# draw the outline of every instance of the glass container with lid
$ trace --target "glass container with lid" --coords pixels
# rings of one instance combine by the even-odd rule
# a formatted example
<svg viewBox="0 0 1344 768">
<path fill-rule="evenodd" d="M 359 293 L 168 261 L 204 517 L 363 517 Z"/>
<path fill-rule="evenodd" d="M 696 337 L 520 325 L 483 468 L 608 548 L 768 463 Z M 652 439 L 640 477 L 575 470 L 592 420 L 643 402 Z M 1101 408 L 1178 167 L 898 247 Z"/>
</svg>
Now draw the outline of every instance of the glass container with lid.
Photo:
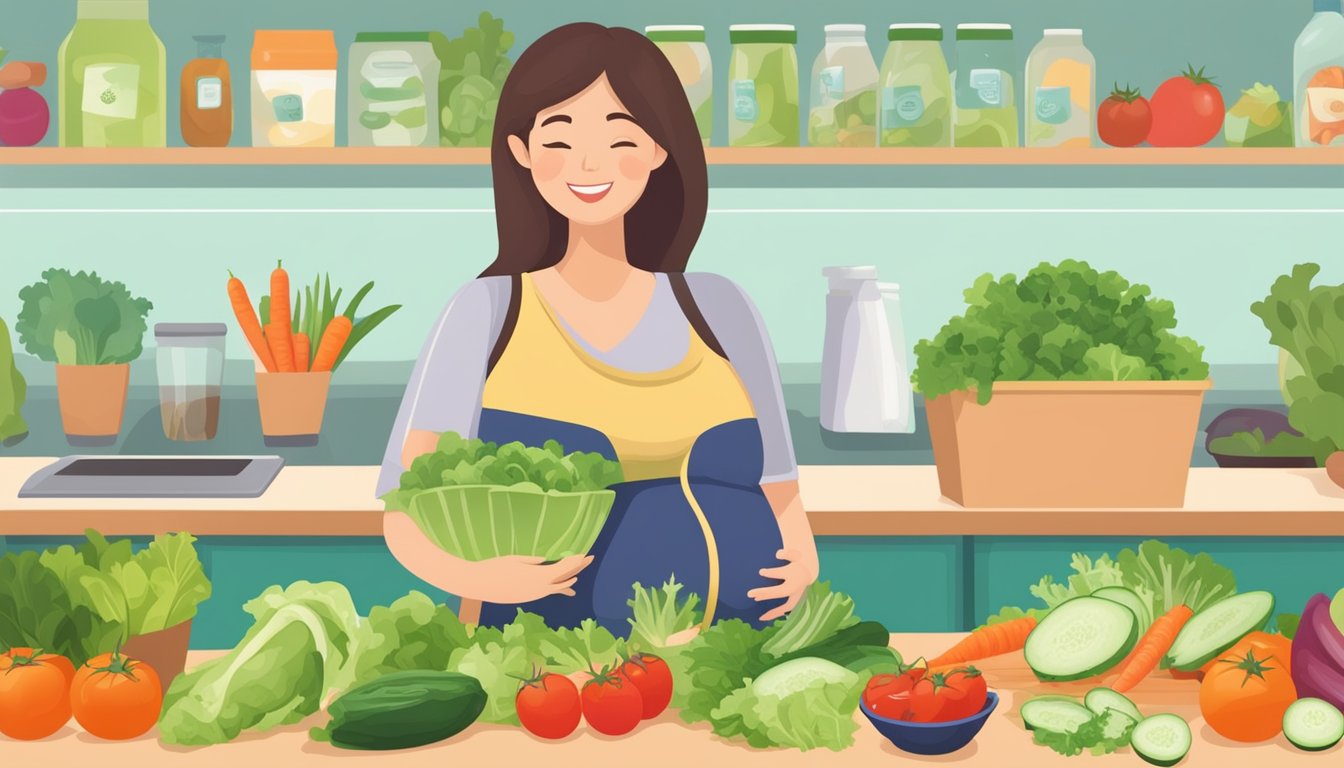
<svg viewBox="0 0 1344 768">
<path fill-rule="evenodd" d="M 165 48 L 149 24 L 149 0 L 77 0 L 75 23 L 59 50 L 58 133 L 61 147 L 165 147 L 167 130 Z"/>
<path fill-rule="evenodd" d="M 251 58 L 252 68 L 252 145 L 259 147 L 331 147 L 335 145 L 336 95 L 338 55 L 333 31 L 328 30 L 256 30 Z"/>
<path fill-rule="evenodd" d="M 889 147 L 949 147 L 952 142 L 952 89 L 949 68 L 942 49 L 943 29 L 939 24 L 892 24 L 888 32 L 889 45 L 883 59 L 879 77 L 879 145 Z"/>
<path fill-rule="evenodd" d="M 962 24 L 957 27 L 954 122 L 955 126 L 955 145 L 961 147 L 1019 147 L 1018 109 L 1016 99 L 1015 59 L 1012 27 L 1006 24 Z"/>
<path fill-rule="evenodd" d="M 226 326 L 222 323 L 160 323 L 155 326 L 157 376 L 160 393 L 160 409 L 165 437 L 177 441 L 201 441 L 213 439 L 217 433 L 221 408 Z"/>
<path fill-rule="evenodd" d="M 1026 144 L 1031 147 L 1087 147 L 1092 143 L 1095 102 L 1095 59 L 1084 45 L 1082 29 L 1046 29 L 1042 40 L 1031 52 L 1026 64 Z"/>
<path fill-rule="evenodd" d="M 350 49 L 348 71 L 348 142 L 350 146 L 409 146 L 432 147 L 440 145 L 440 80 L 441 64 L 437 48 L 447 42 L 440 33 L 358 33 Z"/>
<path fill-rule="evenodd" d="M 706 147 L 710 144 L 713 124 L 712 91 L 712 71 L 710 55 L 703 26 L 685 25 L 659 25 L 645 27 L 645 34 L 664 53 L 676 72 L 696 120 L 702 142 Z"/>
<path fill-rule="evenodd" d="M 865 25 L 836 24 L 825 26 L 825 45 L 815 61 L 812 73 L 811 97 L 808 124 L 808 142 L 809 146 L 874 147 L 877 142 L 877 94 L 878 70 L 867 43 Z"/>
<path fill-rule="evenodd" d="M 732 25 L 730 29 L 731 55 L 729 68 L 728 121 L 730 147 L 797 147 L 800 143 L 799 80 L 796 50 L 797 32 L 793 25 Z"/>
</svg>

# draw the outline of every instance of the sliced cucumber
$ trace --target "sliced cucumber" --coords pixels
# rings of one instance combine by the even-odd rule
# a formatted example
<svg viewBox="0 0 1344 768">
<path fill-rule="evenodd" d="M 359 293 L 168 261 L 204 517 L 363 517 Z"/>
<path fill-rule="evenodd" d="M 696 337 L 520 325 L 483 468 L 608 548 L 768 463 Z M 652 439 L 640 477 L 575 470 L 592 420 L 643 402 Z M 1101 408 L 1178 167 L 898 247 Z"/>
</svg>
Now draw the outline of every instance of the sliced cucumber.
<svg viewBox="0 0 1344 768">
<path fill-rule="evenodd" d="M 1123 587 L 1104 587 L 1093 592 L 1092 596 L 1113 601 L 1130 608 L 1138 619 L 1140 635 L 1153 623 L 1152 606 L 1131 590 Z"/>
<path fill-rule="evenodd" d="M 1283 733 L 1294 746 L 1307 751 L 1322 751 L 1330 748 L 1344 739 L 1344 715 L 1332 704 L 1321 699 L 1308 697 L 1297 700 L 1287 708 L 1283 720 Z"/>
<path fill-rule="evenodd" d="M 1030 699 L 1021 706 L 1020 714 L 1028 730 L 1042 730 L 1060 733 L 1074 733 L 1084 724 L 1093 719 L 1094 713 L 1071 698 L 1063 696 L 1046 695 Z"/>
<path fill-rule="evenodd" d="M 1069 599 L 1051 611 L 1027 637 L 1023 656 L 1038 678 L 1043 681 L 1058 682 L 1084 679 L 1104 672 L 1122 661 L 1138 640 L 1138 620 L 1130 609 L 1110 600 L 1088 596 Z"/>
<path fill-rule="evenodd" d="M 1131 734 L 1131 745 L 1136 753 L 1148 763 L 1166 768 L 1175 765 L 1185 758 L 1189 751 L 1192 743 L 1192 736 L 1188 724 L 1178 716 L 1170 714 L 1158 714 L 1140 721 Z"/>
<path fill-rule="evenodd" d="M 1084 699 L 1084 704 L 1089 710 L 1098 715 L 1103 714 L 1109 709 L 1119 712 L 1138 722 L 1144 719 L 1136 705 L 1129 699 L 1123 695 L 1109 688 L 1101 687 L 1089 690 Z"/>
<path fill-rule="evenodd" d="M 1195 671 L 1234 645 L 1247 634 L 1263 627 L 1273 614 L 1274 598 L 1268 591 L 1254 591 L 1234 595 L 1209 606 L 1192 617 L 1181 629 L 1164 660 L 1167 666 L 1180 671 Z"/>
</svg>

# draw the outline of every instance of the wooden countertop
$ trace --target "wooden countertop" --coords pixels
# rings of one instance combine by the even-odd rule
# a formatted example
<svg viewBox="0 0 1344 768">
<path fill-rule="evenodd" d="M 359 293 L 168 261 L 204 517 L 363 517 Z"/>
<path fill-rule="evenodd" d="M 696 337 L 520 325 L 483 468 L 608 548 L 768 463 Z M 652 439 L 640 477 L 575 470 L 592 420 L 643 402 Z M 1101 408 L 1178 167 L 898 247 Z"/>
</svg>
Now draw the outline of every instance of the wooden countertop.
<svg viewBox="0 0 1344 768">
<path fill-rule="evenodd" d="M 933 466 L 804 466 L 800 471 L 803 500 L 816 534 L 826 536 L 1256 536 L 1344 536 L 1344 491 L 1333 484 L 1322 470 L 1234 469 L 1196 468 L 1190 472 L 1186 506 L 1179 509 L 1059 510 L 965 509 L 941 497 Z M 16 492 L 30 475 L 53 460 L 41 458 L 0 458 L 0 535 L 78 535 L 91 526 L 108 535 L 144 535 L 185 529 L 199 536 L 381 536 L 381 503 L 371 496 L 378 468 L 341 466 L 286 467 L 263 497 L 255 499 L 19 499 Z"/>
<path fill-rule="evenodd" d="M 192 749 L 162 746 L 152 733 L 130 742 L 102 742 L 81 731 L 74 722 L 52 737 L 39 742 L 0 741 L 7 764 L 129 766 L 188 765 L 194 768 L 283 765 L 288 766 L 333 765 L 332 758 L 359 765 L 442 766 L 446 764 L 470 766 L 517 765 L 552 766 L 623 765 L 678 766 L 863 766 L 911 763 L 944 763 L 997 768 L 1142 765 L 1129 749 L 1110 756 L 1066 758 L 1034 743 L 1016 713 L 1025 699 L 1046 692 L 1080 696 L 1098 681 L 1051 685 L 1036 682 L 1018 652 L 980 662 L 991 688 L 999 692 L 1002 701 L 974 742 L 959 752 L 939 757 L 923 757 L 898 751 L 865 722 L 860 722 L 854 747 L 841 751 L 754 750 L 713 736 L 705 724 L 688 726 L 670 711 L 623 737 L 602 737 L 581 726 L 575 734 L 559 742 L 540 741 L 513 727 L 478 725 L 447 741 L 415 750 L 392 752 L 361 752 L 341 750 L 308 740 L 307 729 L 326 721 L 319 713 L 302 723 L 263 733 L 250 733 L 226 745 Z M 1182 767 L 1336 766 L 1344 756 L 1344 745 L 1318 753 L 1299 752 L 1281 736 L 1257 745 L 1236 744 L 1213 733 L 1199 717 L 1197 682 L 1176 680 L 1157 672 L 1129 693 L 1144 714 L 1170 712 L 1188 719 L 1195 741 Z M 961 634 L 893 634 L 893 644 L 906 658 L 931 657 L 951 645 Z M 192 652 L 188 666 L 217 656 L 219 652 Z"/>
</svg>

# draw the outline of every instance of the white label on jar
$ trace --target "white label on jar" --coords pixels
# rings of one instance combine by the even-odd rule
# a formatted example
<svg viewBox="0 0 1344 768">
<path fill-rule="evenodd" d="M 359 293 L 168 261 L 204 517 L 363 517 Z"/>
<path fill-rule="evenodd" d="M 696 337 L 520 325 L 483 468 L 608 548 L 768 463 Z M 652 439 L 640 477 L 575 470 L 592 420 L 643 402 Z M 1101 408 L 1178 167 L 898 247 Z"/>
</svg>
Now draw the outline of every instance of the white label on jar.
<svg viewBox="0 0 1344 768">
<path fill-rule="evenodd" d="M 754 122 L 758 116 L 758 106 L 756 96 L 756 89 L 754 80 L 733 80 L 734 112 L 735 119 L 746 122 Z"/>
<path fill-rule="evenodd" d="M 833 66 L 822 69 L 819 75 L 819 92 L 824 100 L 838 102 L 844 98 L 845 88 L 845 74 L 843 66 Z"/>
<path fill-rule="evenodd" d="M 139 64 L 118 63 L 86 66 L 84 70 L 84 85 L 82 93 L 82 111 L 87 114 L 117 119 L 132 119 L 136 117 L 138 104 L 138 83 L 140 74 Z"/>
<path fill-rule="evenodd" d="M 1344 88 L 1322 87 L 1307 87 L 1306 96 L 1312 117 L 1317 121 L 1323 123 L 1334 123 L 1344 121 Z"/>
<path fill-rule="evenodd" d="M 222 79 L 217 77 L 203 77 L 197 79 L 196 90 L 196 105 L 198 109 L 204 110 L 219 109 L 222 105 Z"/>
<path fill-rule="evenodd" d="M 968 84 L 984 107 L 997 107 L 1002 106 L 1003 92 L 1003 71 L 996 69 L 970 69 Z"/>
</svg>

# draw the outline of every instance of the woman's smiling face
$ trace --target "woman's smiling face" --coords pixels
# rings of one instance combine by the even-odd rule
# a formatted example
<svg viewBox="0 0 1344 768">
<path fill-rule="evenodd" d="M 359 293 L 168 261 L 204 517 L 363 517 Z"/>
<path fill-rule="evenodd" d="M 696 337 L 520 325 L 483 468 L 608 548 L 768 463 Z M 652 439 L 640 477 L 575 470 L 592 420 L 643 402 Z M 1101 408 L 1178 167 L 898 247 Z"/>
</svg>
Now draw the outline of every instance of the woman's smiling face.
<svg viewBox="0 0 1344 768">
<path fill-rule="evenodd" d="M 653 141 L 617 97 L 604 74 L 580 93 L 566 101 L 543 110 L 537 114 L 526 142 L 517 136 L 508 136 L 508 143 L 515 160 L 529 171 L 544 201 L 574 224 L 600 225 L 622 217 L 639 201 L 652 173 L 667 159 L 667 152 Z"/>
</svg>

